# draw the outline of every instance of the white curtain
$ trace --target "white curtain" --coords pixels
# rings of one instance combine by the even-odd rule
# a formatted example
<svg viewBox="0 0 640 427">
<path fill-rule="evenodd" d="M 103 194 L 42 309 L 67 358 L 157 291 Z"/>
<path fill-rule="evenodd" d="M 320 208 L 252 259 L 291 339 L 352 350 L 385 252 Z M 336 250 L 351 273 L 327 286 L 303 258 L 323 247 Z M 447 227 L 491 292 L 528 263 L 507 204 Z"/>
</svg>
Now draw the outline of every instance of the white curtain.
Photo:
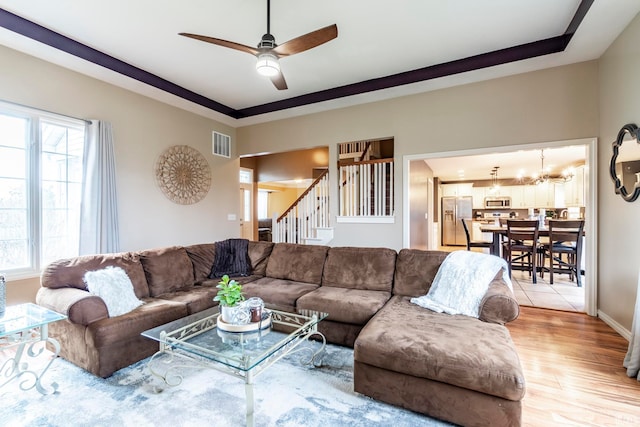
<svg viewBox="0 0 640 427">
<path fill-rule="evenodd" d="M 83 172 L 83 183 L 80 224 L 80 255 L 120 252 L 117 202 L 115 160 L 111 122 L 92 120 L 86 131 Z"/>
<path fill-rule="evenodd" d="M 640 382 L 640 275 L 639 273 L 638 288 L 632 325 L 631 336 L 628 351 L 624 359 L 623 365 L 627 370 L 627 375 L 630 377 L 636 377 Z"/>
</svg>

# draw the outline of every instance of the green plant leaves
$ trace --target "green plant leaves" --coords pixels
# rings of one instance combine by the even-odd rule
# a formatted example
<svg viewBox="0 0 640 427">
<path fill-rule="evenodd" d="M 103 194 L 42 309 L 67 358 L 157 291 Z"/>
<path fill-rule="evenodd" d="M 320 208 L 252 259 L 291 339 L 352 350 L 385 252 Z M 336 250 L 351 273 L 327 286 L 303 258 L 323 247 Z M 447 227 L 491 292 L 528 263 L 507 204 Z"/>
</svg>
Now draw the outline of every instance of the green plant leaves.
<svg viewBox="0 0 640 427">
<path fill-rule="evenodd" d="M 236 306 L 240 302 L 244 301 L 244 296 L 242 293 L 242 285 L 235 280 L 230 279 L 228 275 L 224 275 L 216 287 L 219 289 L 217 294 L 213 300 L 220 302 L 221 305 L 232 307 Z"/>
</svg>

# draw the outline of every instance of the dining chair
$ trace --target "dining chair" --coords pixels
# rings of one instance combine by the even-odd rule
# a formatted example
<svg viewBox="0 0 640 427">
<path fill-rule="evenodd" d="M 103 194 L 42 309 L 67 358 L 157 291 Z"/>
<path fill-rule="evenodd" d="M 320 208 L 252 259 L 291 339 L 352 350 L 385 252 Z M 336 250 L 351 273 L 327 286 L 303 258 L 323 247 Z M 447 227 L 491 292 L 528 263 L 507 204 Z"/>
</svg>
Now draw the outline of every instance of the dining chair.
<svg viewBox="0 0 640 427">
<path fill-rule="evenodd" d="M 492 245 L 492 242 L 482 241 L 472 241 L 470 237 L 470 233 L 466 222 L 464 218 L 461 219 L 465 234 L 466 238 L 466 242 L 467 250 L 470 251 L 472 247 L 480 248 L 484 248 L 491 249 Z"/>
<path fill-rule="evenodd" d="M 568 274 L 571 281 L 575 274 L 577 286 L 582 287 L 580 262 L 582 254 L 582 238 L 585 220 L 550 220 L 548 225 L 549 239 L 549 243 L 543 246 L 545 259 L 549 259 L 549 264 L 550 284 L 553 284 L 554 277 L 554 273 L 563 274 Z"/>
<path fill-rule="evenodd" d="M 508 264 L 510 277 L 514 267 L 528 270 L 534 284 L 537 283 L 537 271 L 539 223 L 537 220 L 507 220 L 507 229 L 506 240 L 503 244 L 503 255 Z"/>
</svg>

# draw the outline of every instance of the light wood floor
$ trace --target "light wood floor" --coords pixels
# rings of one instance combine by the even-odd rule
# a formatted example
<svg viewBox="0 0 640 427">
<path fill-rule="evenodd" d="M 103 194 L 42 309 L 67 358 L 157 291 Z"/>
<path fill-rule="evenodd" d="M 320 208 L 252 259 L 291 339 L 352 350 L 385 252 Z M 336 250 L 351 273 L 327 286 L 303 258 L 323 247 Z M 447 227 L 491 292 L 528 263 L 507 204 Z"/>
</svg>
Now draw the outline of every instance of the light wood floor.
<svg viewBox="0 0 640 427">
<path fill-rule="evenodd" d="M 640 426 L 640 382 L 627 376 L 622 364 L 629 343 L 611 328 L 599 319 L 584 314 L 521 306 L 521 314 L 517 320 L 507 325 L 518 351 L 524 371 L 527 389 L 523 404 L 523 426 Z"/>
</svg>

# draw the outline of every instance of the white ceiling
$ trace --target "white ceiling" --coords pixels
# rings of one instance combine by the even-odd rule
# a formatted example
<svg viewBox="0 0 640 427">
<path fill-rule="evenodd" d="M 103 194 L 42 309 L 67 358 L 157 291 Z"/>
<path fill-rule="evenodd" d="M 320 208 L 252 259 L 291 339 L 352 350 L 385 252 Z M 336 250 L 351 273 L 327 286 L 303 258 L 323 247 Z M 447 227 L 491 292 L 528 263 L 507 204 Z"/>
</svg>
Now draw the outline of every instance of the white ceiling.
<svg viewBox="0 0 640 427">
<path fill-rule="evenodd" d="M 534 173 L 539 173 L 542 168 L 542 162 L 541 155 L 544 154 L 544 169 L 553 176 L 561 174 L 564 169 L 586 164 L 586 145 L 568 145 L 567 146 L 530 150 L 520 150 L 508 152 L 497 152 L 478 155 L 426 159 L 425 161 L 432 170 L 435 176 L 442 181 L 491 180 L 491 172 L 494 167 L 498 167 L 498 179 L 513 179 L 520 175 L 526 179 L 531 178 Z"/>
<path fill-rule="evenodd" d="M 210 99 L 235 109 L 241 109 L 421 68 L 561 35 L 565 32 L 581 0 L 398 0 L 393 2 L 378 0 L 273 0 L 271 7 L 271 31 L 278 44 L 331 24 L 338 24 L 338 38 L 323 45 L 280 61 L 289 87 L 286 91 L 277 91 L 268 79 L 254 72 L 255 58 L 245 53 L 178 36 L 178 32 L 189 32 L 225 39 L 252 46 L 256 45 L 266 30 L 266 0 L 192 0 L 188 1 L 128 0 L 97 1 L 57 0 L 0 0 L 1 8 Z M 1 44 L 231 125 L 239 126 L 415 93 L 518 73 L 598 58 L 640 10 L 640 0 L 595 0 L 565 51 L 455 75 L 240 119 L 233 118 L 25 37 L 0 27 Z"/>
</svg>

